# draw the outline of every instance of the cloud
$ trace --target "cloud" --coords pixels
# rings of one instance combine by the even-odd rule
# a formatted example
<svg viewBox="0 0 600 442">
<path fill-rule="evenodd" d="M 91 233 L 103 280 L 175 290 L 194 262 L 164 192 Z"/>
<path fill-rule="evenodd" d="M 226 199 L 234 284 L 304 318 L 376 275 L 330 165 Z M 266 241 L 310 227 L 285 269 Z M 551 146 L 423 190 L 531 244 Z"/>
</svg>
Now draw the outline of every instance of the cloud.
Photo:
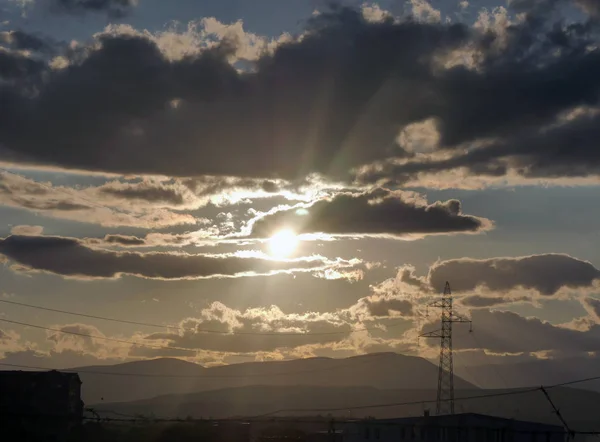
<svg viewBox="0 0 600 442">
<path fill-rule="evenodd" d="M 104 241 L 109 244 L 114 244 L 122 246 L 133 247 L 138 246 L 142 246 L 146 245 L 146 240 L 132 236 L 121 235 L 115 234 L 105 235 Z"/>
<path fill-rule="evenodd" d="M 112 18 L 117 18 L 125 16 L 131 13 L 133 9 L 137 6 L 139 0 L 46 0 L 47 5 L 53 12 L 78 15 L 88 13 L 101 13 L 106 14 Z"/>
<path fill-rule="evenodd" d="M 88 324 L 80 323 L 74 323 L 72 324 L 54 325 L 49 327 L 59 331 L 46 331 L 46 339 L 52 343 L 51 351 L 55 353 L 72 352 L 82 354 L 88 354 L 100 359 L 121 359 L 126 357 L 131 345 L 103 339 L 107 336 L 96 327 Z"/>
<path fill-rule="evenodd" d="M 551 351 L 556 354 L 565 353 L 583 353 L 597 350 L 600 343 L 600 326 L 594 324 L 591 328 L 584 330 L 577 330 L 556 325 L 543 321 L 537 318 L 527 318 L 513 312 L 492 311 L 483 309 L 471 310 L 471 318 L 473 322 L 473 332 L 477 337 L 476 341 L 467 337 L 468 329 L 456 328 L 454 344 L 455 349 L 467 350 L 472 349 L 485 349 L 494 353 L 527 353 Z"/>
<path fill-rule="evenodd" d="M 591 315 L 595 320 L 600 322 L 600 300 L 595 298 L 589 297 L 587 297 L 583 299 L 583 304 L 586 308 L 591 314 Z"/>
<path fill-rule="evenodd" d="M 511 175 L 549 178 L 600 176 L 600 161 L 593 143 L 597 136 L 597 116 L 580 116 L 564 122 L 564 114 L 585 106 L 594 108 L 599 87 L 600 53 L 593 21 L 566 23 L 543 10 L 555 7 L 557 1 L 525 2 L 525 16 L 514 17 L 503 7 L 481 14 L 474 25 L 441 23 L 431 5 L 420 0 L 411 2 L 418 14 L 435 17 L 435 22 L 389 19 L 372 4 L 359 9 L 334 8 L 312 17 L 300 35 L 272 41 L 245 31 L 242 22 L 226 24 L 208 18 L 181 31 L 171 30 L 154 34 L 119 25 L 107 28 L 90 42 L 66 49 L 59 63 L 52 64 L 17 51 L 0 52 L 0 90 L 0 139 L 3 160 L 22 163 L 124 174 L 153 174 L 184 177 L 207 175 L 264 179 L 285 178 L 294 180 L 316 172 L 332 180 L 352 180 L 356 174 L 365 184 L 402 183 L 419 178 L 419 174 L 459 170 L 476 177 L 500 177 Z M 71 8 L 108 9 L 133 3 L 125 0 L 54 0 Z M 425 150 L 401 146 L 408 133 L 427 145 Z M 593 2 L 581 0 L 575 3 L 594 16 Z"/>
<path fill-rule="evenodd" d="M 11 82 L 16 85 L 28 84 L 27 79 L 35 78 L 42 73 L 45 67 L 44 63 L 42 61 L 31 58 L 19 52 L 9 51 L 1 47 L 0 48 L 0 78 L 6 81 Z"/>
<path fill-rule="evenodd" d="M 539 295 L 546 296 L 556 295 L 562 289 L 580 289 L 591 288 L 596 280 L 600 278 L 600 271 L 589 262 L 577 259 L 565 254 L 543 254 L 512 258 L 495 258 L 478 260 L 469 258 L 454 259 L 435 263 L 429 270 L 428 281 L 435 291 L 442 291 L 446 281 L 450 281 L 451 287 L 454 292 L 467 292 L 482 287 L 492 292 L 506 292 L 518 288 L 536 291 Z"/>
<path fill-rule="evenodd" d="M 328 260 L 322 257 L 313 257 L 295 260 L 277 261 L 258 255 L 245 257 L 232 254 L 219 255 L 151 252 L 153 253 L 119 252 L 88 247 L 79 240 L 72 238 L 45 236 L 10 236 L 0 241 L 0 253 L 29 270 L 53 273 L 67 277 L 87 279 L 96 278 L 117 278 L 124 274 L 153 279 L 196 279 L 216 277 L 231 277 L 260 274 L 272 274 L 284 272 L 296 272 L 317 271 L 332 267 L 352 267 L 361 261 Z"/>
<path fill-rule="evenodd" d="M 370 328 L 376 327 L 379 333 L 385 333 L 387 329 L 382 320 L 393 318 L 406 319 L 407 329 L 412 323 L 412 303 L 399 293 L 385 292 L 386 287 L 381 286 L 376 288 L 372 294 L 361 298 L 348 307 L 326 312 L 285 313 L 277 306 L 250 308 L 243 311 L 231 308 L 220 302 L 214 302 L 200 311 L 197 317 L 185 319 L 179 323 L 180 332 L 156 333 L 145 336 L 148 340 L 160 342 L 165 345 L 221 352 L 240 353 L 250 353 L 263 352 L 285 349 L 314 352 L 317 346 L 322 349 L 343 345 L 357 352 L 368 343 L 383 343 L 385 338 L 371 338 Z"/>
<path fill-rule="evenodd" d="M 341 320 L 333 313 L 286 314 L 275 306 L 248 309 L 242 312 L 228 307 L 219 302 L 214 302 L 209 307 L 202 310 L 198 318 L 189 318 L 181 322 L 182 331 L 178 333 L 156 333 L 145 336 L 148 341 L 166 341 L 173 346 L 234 353 L 250 353 L 273 350 L 284 347 L 296 347 L 310 344 L 335 342 L 343 339 L 345 334 L 352 331 L 352 327 L 348 322 Z M 202 330 L 212 330 L 226 333 L 224 334 L 207 333 Z M 265 333 L 262 336 L 246 333 Z M 292 336 L 288 333 L 299 333 Z M 311 333 L 325 333 L 316 335 Z"/>
<path fill-rule="evenodd" d="M 11 31 L 6 31 L 0 32 L 0 44 L 5 44 L 16 50 L 27 50 L 45 53 L 50 53 L 54 51 L 54 44 L 50 39 L 46 38 L 19 30 L 15 30 Z"/>
<path fill-rule="evenodd" d="M 374 296 L 368 298 L 364 298 L 361 302 L 369 314 L 374 317 L 386 317 L 391 316 L 393 312 L 397 312 L 405 317 L 410 317 L 413 313 L 413 305 L 411 301 L 388 295 Z"/>
<path fill-rule="evenodd" d="M 189 214 L 171 211 L 168 203 L 144 200 L 143 196 L 149 198 L 155 192 L 168 191 L 169 187 L 158 184 L 153 187 L 146 181 L 133 185 L 124 184 L 119 187 L 113 182 L 94 188 L 77 189 L 61 186 L 54 186 L 49 183 L 41 183 L 15 174 L 2 172 L 0 176 L 0 203 L 9 206 L 29 210 L 42 215 L 58 218 L 98 224 L 106 226 L 128 226 L 146 228 L 157 228 L 185 224 L 191 225 L 205 222 Z M 120 196 L 110 196 L 110 192 L 103 192 L 107 189 L 118 191 L 123 189 L 137 195 L 140 199 L 132 201 Z M 187 191 L 185 203 L 178 208 L 195 207 L 195 199 Z"/>
<path fill-rule="evenodd" d="M 440 11 L 434 8 L 430 3 L 425 0 L 410 0 L 410 4 L 412 9 L 412 15 L 418 20 L 426 22 L 431 22 L 435 23 L 441 21 L 441 15 Z"/>
<path fill-rule="evenodd" d="M 530 302 L 532 298 L 524 297 L 516 297 L 494 296 L 490 296 L 472 295 L 470 296 L 462 297 L 459 301 L 462 306 L 469 307 L 479 308 L 486 307 L 490 307 L 508 304 L 512 304 L 520 302 Z"/>
<path fill-rule="evenodd" d="M 134 183 L 115 181 L 105 184 L 97 188 L 97 192 L 118 199 L 138 201 L 152 203 L 159 203 L 167 204 L 172 207 L 182 207 L 186 201 L 192 202 L 194 197 L 188 189 L 180 183 L 168 183 L 147 180 Z"/>
<path fill-rule="evenodd" d="M 305 233 L 323 233 L 336 235 L 350 235 L 408 237 L 412 235 L 419 236 L 430 234 L 475 233 L 490 229 L 492 225 L 490 220 L 462 214 L 459 200 L 451 200 L 429 204 L 417 194 L 384 189 L 377 189 L 362 193 L 342 192 L 316 202 L 309 206 L 276 211 L 257 218 L 252 225 L 252 236 L 269 237 L 279 230 L 289 228 L 298 234 Z"/>
<path fill-rule="evenodd" d="M 11 235 L 24 236 L 38 236 L 42 234 L 44 229 L 43 226 L 18 225 L 11 228 Z"/>
<path fill-rule="evenodd" d="M 600 175 L 600 156 L 595 148 L 595 141 L 600 134 L 600 111 L 594 107 L 586 111 L 573 112 L 573 116 L 544 130 L 534 129 L 519 132 L 514 135 L 450 157 L 438 160 L 410 161 L 402 165 L 391 165 L 373 173 L 367 171 L 363 177 L 364 181 L 394 180 L 396 176 L 400 181 L 417 179 L 415 175 L 461 169 L 466 171 L 465 175 L 495 177 L 513 174 L 526 178 L 551 179 L 567 177 L 574 178 Z"/>
<path fill-rule="evenodd" d="M 179 234 L 163 233 L 150 233 L 143 237 L 117 234 L 108 234 L 101 238 L 84 238 L 80 240 L 83 244 L 102 248 L 113 247 L 147 248 L 156 247 L 181 247 L 190 245 L 201 246 L 215 246 L 219 244 L 230 243 L 236 243 L 236 241 L 231 240 L 222 240 L 211 236 L 210 231 L 201 230 L 189 232 Z"/>
<path fill-rule="evenodd" d="M 69 68 L 47 71 L 46 80 L 36 96 L 24 97 L 18 88 L 2 89 L 2 100 L 9 105 L 1 111 L 0 140 L 10 151 L 12 161 L 129 174 L 139 173 L 178 176 L 219 175 L 270 178 L 278 177 L 295 178 L 314 172 L 335 176 L 346 176 L 350 168 L 403 152 L 393 145 L 399 125 L 414 119 L 421 106 L 404 106 L 401 112 L 395 105 L 402 96 L 407 103 L 419 101 L 420 87 L 431 75 L 426 64 L 433 54 L 461 44 L 468 37 L 468 30 L 459 25 L 451 26 L 415 23 L 367 22 L 358 11 L 343 9 L 314 17 L 302 38 L 279 44 L 273 52 L 261 56 L 249 71 L 239 72 L 227 59 L 237 53 L 237 46 L 229 40 L 177 60 L 171 60 L 155 41 L 144 34 L 102 34 L 91 44 L 69 58 Z M 46 149 L 39 149 L 49 140 L 56 140 Z M 21 130 L 35 122 L 36 130 Z M 381 53 L 373 60 L 374 46 Z M 381 125 L 386 120 L 397 120 L 392 124 Z"/>
</svg>

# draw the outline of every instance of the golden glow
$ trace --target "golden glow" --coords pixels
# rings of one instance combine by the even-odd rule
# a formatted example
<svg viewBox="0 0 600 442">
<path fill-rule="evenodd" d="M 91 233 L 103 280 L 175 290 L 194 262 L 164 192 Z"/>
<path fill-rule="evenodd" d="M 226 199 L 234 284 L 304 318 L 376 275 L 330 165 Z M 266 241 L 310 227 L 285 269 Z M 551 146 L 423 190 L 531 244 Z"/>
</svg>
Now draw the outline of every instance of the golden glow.
<svg viewBox="0 0 600 442">
<path fill-rule="evenodd" d="M 269 241 L 269 245 L 270 251 L 273 256 L 277 258 L 283 258 L 287 257 L 293 253 L 296 248 L 298 243 L 298 239 L 294 232 L 290 230 L 282 230 L 277 233 L 271 237 Z"/>
</svg>

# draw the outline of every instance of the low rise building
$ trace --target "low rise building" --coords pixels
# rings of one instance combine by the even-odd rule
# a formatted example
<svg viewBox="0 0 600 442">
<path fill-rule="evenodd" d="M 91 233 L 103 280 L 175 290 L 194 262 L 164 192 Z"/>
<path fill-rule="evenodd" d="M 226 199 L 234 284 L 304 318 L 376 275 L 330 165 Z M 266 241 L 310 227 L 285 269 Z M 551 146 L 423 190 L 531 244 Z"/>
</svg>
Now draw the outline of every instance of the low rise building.
<svg viewBox="0 0 600 442">
<path fill-rule="evenodd" d="M 410 417 L 391 419 L 372 419 L 343 424 L 344 442 L 444 442 L 564 442 L 567 435 L 561 426 L 550 425 L 539 423 L 522 421 L 472 413 L 451 415 Z"/>
<path fill-rule="evenodd" d="M 57 371 L 39 372 L 13 371 L 0 371 L 0 421 L 4 434 L 9 433 L 23 441 L 42 441 L 63 440 L 72 429 L 80 424 L 83 416 L 83 403 L 81 399 L 81 382 L 79 376 L 75 373 L 65 373 Z"/>
</svg>

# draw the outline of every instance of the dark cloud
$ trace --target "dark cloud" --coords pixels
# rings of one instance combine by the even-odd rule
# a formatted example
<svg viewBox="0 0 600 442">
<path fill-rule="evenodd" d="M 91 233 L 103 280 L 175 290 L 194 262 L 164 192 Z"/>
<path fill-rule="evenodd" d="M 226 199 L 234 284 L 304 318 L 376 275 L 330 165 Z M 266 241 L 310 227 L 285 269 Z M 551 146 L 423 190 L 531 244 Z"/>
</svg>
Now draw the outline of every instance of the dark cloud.
<svg viewBox="0 0 600 442">
<path fill-rule="evenodd" d="M 596 18 L 600 17 L 600 2 L 597 0 L 519 0 L 510 0 L 509 3 L 510 8 L 517 12 L 533 15 L 545 14 L 547 15 L 556 12 L 557 7 L 572 3 L 592 18 Z"/>
<path fill-rule="evenodd" d="M 11 112 L 16 124 L 0 124 L 0 139 L 21 161 L 57 164 L 69 167 L 129 173 L 155 173 L 180 176 L 214 175 L 297 178 L 313 172 L 345 176 L 349 168 L 402 152 L 394 143 L 399 124 L 420 118 L 425 113 L 420 103 L 426 90 L 419 87 L 431 76 L 428 63 L 437 51 L 455 47 L 467 39 L 468 31 L 461 25 L 430 25 L 408 22 L 400 24 L 366 22 L 357 11 L 343 9 L 331 14 L 322 14 L 311 21 L 310 32 L 301 41 L 281 45 L 273 55 L 266 55 L 258 61 L 255 73 L 239 73 L 226 60 L 235 50 L 228 42 L 215 49 L 177 61 L 168 60 L 152 40 L 139 36 L 103 36 L 100 49 L 89 51 L 89 56 L 65 69 L 51 72 L 37 96 L 28 99 L 11 96 L 18 113 Z M 416 106 L 396 106 L 400 98 Z M 36 131 L 22 130 L 31 123 L 35 125 Z M 56 141 L 46 148 L 39 147 L 50 140 Z"/>
<path fill-rule="evenodd" d="M 100 13 L 104 13 L 111 17 L 116 18 L 128 15 L 138 4 L 138 0 L 46 0 L 53 11 L 61 13 L 77 14 L 81 14 L 89 12 Z"/>
<path fill-rule="evenodd" d="M 99 188 L 100 192 L 120 199 L 146 201 L 153 203 L 168 203 L 174 205 L 181 205 L 185 202 L 184 195 L 175 187 L 162 186 L 150 183 L 134 184 L 129 184 L 119 183 L 111 186 L 104 186 Z"/>
<path fill-rule="evenodd" d="M 405 316 L 412 316 L 413 310 L 413 304 L 409 300 L 384 297 L 375 297 L 371 299 L 369 298 L 365 300 L 369 313 L 374 316 L 379 317 L 389 317 L 391 312 L 398 312 Z"/>
<path fill-rule="evenodd" d="M 532 289 L 546 296 L 555 295 L 561 288 L 591 288 L 594 281 L 600 278 L 600 271 L 589 262 L 577 259 L 565 254 L 544 254 L 513 258 L 495 258 L 479 260 L 467 258 L 443 261 L 436 263 L 430 268 L 428 277 L 430 285 L 437 291 L 443 290 L 446 280 L 450 282 L 453 291 L 461 292 L 474 290 L 479 287 L 483 287 L 493 291 L 505 292 L 517 288 Z"/>
<path fill-rule="evenodd" d="M 45 69 L 45 64 L 41 61 L 33 59 L 21 54 L 0 49 L 0 78 L 7 80 L 17 80 L 26 79 L 40 74 Z"/>
<path fill-rule="evenodd" d="M 0 253 L 12 260 L 29 269 L 48 272 L 70 277 L 89 278 L 114 278 L 124 274 L 155 279 L 194 279 L 214 277 L 231 277 L 246 274 L 267 274 L 288 271 L 308 271 L 344 265 L 340 260 L 329 264 L 322 258 L 288 261 L 277 261 L 252 257 L 246 258 L 233 255 L 210 255 L 206 254 L 118 252 L 87 247 L 79 240 L 72 238 L 41 236 L 10 236 L 0 241 Z"/>
<path fill-rule="evenodd" d="M 399 166 L 392 166 L 363 177 L 364 181 L 376 181 L 382 179 L 405 180 L 419 172 L 436 172 L 464 167 L 473 175 L 499 176 L 506 174 L 508 170 L 512 170 L 525 177 L 536 178 L 581 177 L 600 174 L 600 152 L 596 147 L 596 141 L 600 134 L 600 114 L 593 113 L 580 116 L 544 131 L 533 129 L 448 159 L 437 161 L 412 162 Z"/>
<path fill-rule="evenodd" d="M 598 319 L 600 319 L 600 300 L 595 298 L 587 297 L 584 300 L 585 305 L 589 307 L 591 310 L 594 316 Z"/>
<path fill-rule="evenodd" d="M 226 41 L 208 51 L 174 60 L 161 51 L 149 36 L 103 34 L 97 48 L 81 50 L 66 69 L 48 69 L 35 94 L 26 94 L 21 84 L 0 88 L 0 143 L 10 151 L 10 160 L 121 173 L 142 173 L 181 176 L 211 175 L 264 178 L 281 177 L 297 179 L 315 171 L 333 178 L 348 178 L 349 171 L 365 164 L 396 158 L 393 162 L 361 177 L 366 181 L 389 179 L 400 181 L 421 170 L 432 171 L 467 166 L 475 174 L 503 174 L 512 168 L 525 174 L 583 175 L 597 172 L 597 152 L 589 142 L 595 135 L 574 139 L 572 133 L 556 137 L 548 150 L 539 129 L 553 122 L 558 114 L 578 106 L 595 105 L 600 91 L 600 50 L 592 49 L 596 41 L 594 27 L 587 23 L 564 24 L 535 9 L 522 22 L 479 31 L 462 24 L 431 24 L 406 21 L 367 22 L 357 10 L 337 8 L 312 18 L 302 39 L 280 44 L 275 51 L 261 56 L 251 71 L 240 73 L 228 60 L 237 52 L 234 42 Z M 399 132 L 405 125 L 433 118 L 440 133 L 440 148 L 456 157 L 438 162 L 420 162 L 396 143 Z M 132 5 L 128 0 L 53 0 L 66 8 L 104 10 Z M 11 59 L 3 71 L 10 76 L 39 77 L 39 66 L 33 61 Z M 471 52 L 474 66 L 444 64 L 444 60 L 457 58 L 457 50 Z M 463 153 L 464 143 L 495 139 L 491 146 Z M 521 166 L 494 161 L 508 156 L 528 159 Z M 409 163 L 398 167 L 399 157 Z"/>
<path fill-rule="evenodd" d="M 477 335 L 477 340 L 468 338 L 468 328 L 455 328 L 454 349 L 484 349 L 494 353 L 526 353 L 546 351 L 555 351 L 558 355 L 562 352 L 567 353 L 597 351 L 600 341 L 600 326 L 594 325 L 586 330 L 578 330 L 554 325 L 536 318 L 526 318 L 515 313 L 511 312 L 491 311 L 483 309 L 471 310 L 471 315 L 473 322 L 473 333 Z"/>
<path fill-rule="evenodd" d="M 0 32 L 0 43 L 5 44 L 14 49 L 23 50 L 29 50 L 37 52 L 53 52 L 54 48 L 54 43 L 49 39 L 19 30 L 10 31 Z"/>
<path fill-rule="evenodd" d="M 298 233 L 309 233 L 320 232 L 331 234 L 390 235 L 396 236 L 461 232 L 476 232 L 488 229 L 492 226 L 489 220 L 461 214 L 460 202 L 456 200 L 427 204 L 422 201 L 415 201 L 413 193 L 394 192 L 384 189 L 376 189 L 365 193 L 339 193 L 332 197 L 318 201 L 305 209 L 291 209 L 278 211 L 257 219 L 252 228 L 252 234 L 256 236 L 269 237 L 280 229 L 289 228 Z"/>
<path fill-rule="evenodd" d="M 498 296 L 490 296 L 490 297 L 478 295 L 472 295 L 460 298 L 460 302 L 463 306 L 480 308 L 485 307 L 491 307 L 499 305 L 510 304 L 518 302 L 526 302 L 531 300 L 527 297 L 520 297 L 514 298 Z"/>
<path fill-rule="evenodd" d="M 104 241 L 109 244 L 115 244 L 123 246 L 142 246 L 146 244 L 146 242 L 144 239 L 132 236 L 121 235 L 117 234 L 110 234 L 105 236 Z"/>
<path fill-rule="evenodd" d="M 104 225 L 117 226 L 126 225 L 145 228 L 157 228 L 182 224 L 190 224 L 207 223 L 206 219 L 200 219 L 182 211 L 174 211 L 168 210 L 170 203 L 162 203 L 140 200 L 126 200 L 112 196 L 102 192 L 103 188 L 115 188 L 115 183 L 111 183 L 98 187 L 90 187 L 82 189 L 67 188 L 62 186 L 54 186 L 48 183 L 37 182 L 19 175 L 7 173 L 1 173 L 0 178 L 0 204 L 25 209 L 48 216 Z M 196 198 L 187 191 L 185 203 L 193 206 Z M 144 186 L 138 185 L 141 194 L 147 189 L 150 196 L 154 193 L 144 182 Z M 122 188 L 136 188 L 133 184 L 125 183 L 119 183 Z M 166 186 L 162 187 L 157 183 L 157 189 L 170 189 Z"/>
<path fill-rule="evenodd" d="M 576 3 L 582 10 L 595 19 L 600 18 L 600 2 L 597 0 L 576 0 L 575 4 Z"/>
</svg>

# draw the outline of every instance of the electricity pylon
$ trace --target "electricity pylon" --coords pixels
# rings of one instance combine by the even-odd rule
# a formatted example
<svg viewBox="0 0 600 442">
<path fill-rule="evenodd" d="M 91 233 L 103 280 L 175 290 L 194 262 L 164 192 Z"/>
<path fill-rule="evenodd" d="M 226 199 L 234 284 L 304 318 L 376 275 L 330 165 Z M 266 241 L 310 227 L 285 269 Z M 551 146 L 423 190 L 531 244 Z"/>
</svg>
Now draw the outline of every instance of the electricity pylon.
<svg viewBox="0 0 600 442">
<path fill-rule="evenodd" d="M 438 383 L 436 407 L 436 414 L 454 414 L 455 410 L 454 405 L 454 385 L 453 362 L 452 331 L 452 323 L 469 323 L 470 327 L 469 331 L 472 332 L 472 321 L 455 314 L 453 310 L 453 299 L 449 283 L 450 282 L 446 282 L 443 297 L 438 301 L 434 302 L 431 306 L 441 308 L 441 329 L 419 335 L 422 337 L 440 339 L 440 352 L 438 376 Z"/>
</svg>

